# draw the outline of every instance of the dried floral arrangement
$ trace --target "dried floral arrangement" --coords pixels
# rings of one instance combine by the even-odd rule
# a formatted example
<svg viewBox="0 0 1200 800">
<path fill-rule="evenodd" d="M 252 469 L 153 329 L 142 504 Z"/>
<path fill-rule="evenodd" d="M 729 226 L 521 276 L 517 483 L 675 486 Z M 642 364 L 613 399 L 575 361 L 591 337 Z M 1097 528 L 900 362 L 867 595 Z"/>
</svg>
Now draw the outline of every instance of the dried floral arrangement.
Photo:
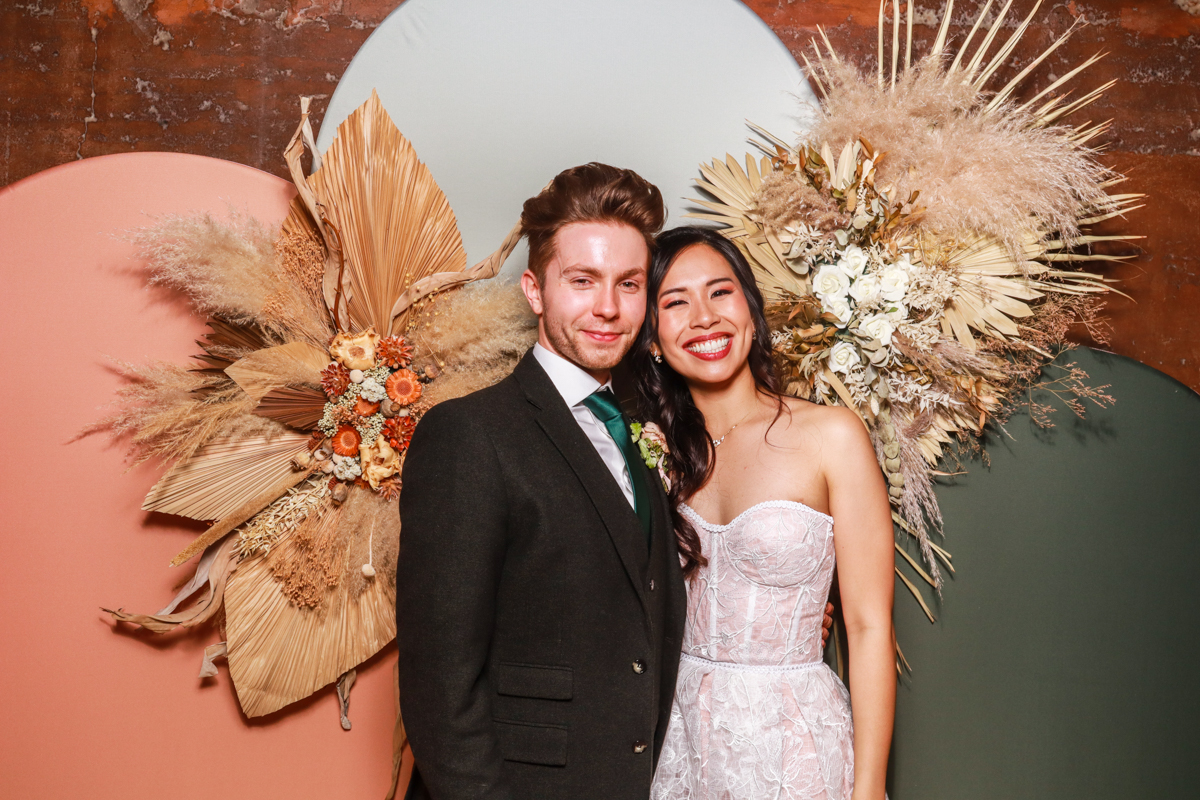
<svg viewBox="0 0 1200 800">
<path fill-rule="evenodd" d="M 995 50 L 1012 0 L 985 26 L 990 0 L 955 53 L 946 48 L 954 2 L 947 2 L 933 46 L 917 61 L 912 54 L 913 3 L 908 4 L 902 69 L 899 5 L 892 3 L 890 76 L 885 69 L 885 0 L 879 11 L 878 67 L 873 75 L 841 60 L 822 31 L 824 50 L 814 41 L 815 64 L 804 58 L 821 100 L 815 124 L 795 147 L 754 126 L 764 158 L 747 155 L 744 169 L 732 156 L 701 166 L 704 211 L 691 215 L 715 222 L 748 257 L 767 302 L 775 352 L 788 394 L 822 403 L 844 405 L 858 412 L 873 439 L 899 528 L 918 541 L 925 569 L 897 541 L 896 552 L 931 586 L 941 590 L 940 562 L 953 572 L 949 554 L 929 537 L 943 522 L 932 486 L 939 462 L 952 442 L 977 447 L 986 425 L 1002 423 L 1066 342 L 1067 327 L 1080 322 L 1097 332 L 1096 299 L 1113 288 L 1104 276 L 1077 270 L 1078 263 L 1121 259 L 1085 250 L 1094 243 L 1141 237 L 1086 235 L 1085 228 L 1134 209 L 1141 195 L 1113 192 L 1123 178 L 1100 166 L 1090 145 L 1107 125 L 1065 126 L 1058 121 L 1094 101 L 1111 83 L 1071 101 L 1057 91 L 1100 57 L 1092 57 L 1019 104 L 1013 97 L 1036 67 L 1068 39 L 1074 26 L 999 89 L 988 87 L 1030 25 L 1041 1 Z M 1074 368 L 1050 387 L 1078 400 L 1111 401 Z M 932 621 L 934 614 L 897 562 L 896 572 Z"/>
<path fill-rule="evenodd" d="M 343 722 L 355 668 L 395 637 L 395 561 L 398 549 L 400 470 L 416 421 L 434 404 L 485 387 L 507 374 L 536 338 L 536 321 L 516 286 L 495 281 L 464 288 L 471 281 L 493 277 L 518 240 L 515 228 L 497 252 L 469 270 L 455 217 L 440 189 L 374 95 L 338 128 L 337 137 L 313 173 L 306 176 L 300 164 L 304 149 L 313 147 L 306 100 L 302 102 L 302 121 L 285 154 L 299 194 L 278 233 L 245 216 L 224 224 L 207 216 L 168 218 L 136 235 L 149 263 L 151 281 L 183 291 L 210 323 L 195 367 L 122 365 L 128 379 L 115 413 L 91 428 L 129 437 L 136 459 L 158 458 L 172 465 L 147 496 L 143 508 L 212 522 L 172 563 L 177 566 L 199 556 L 195 574 L 169 605 L 154 615 L 112 610 L 113 618 L 162 633 L 215 621 L 225 640 L 207 649 L 201 676 L 215 675 L 212 659 L 224 655 L 243 710 L 250 718 L 270 713 L 337 681 Z"/>
</svg>

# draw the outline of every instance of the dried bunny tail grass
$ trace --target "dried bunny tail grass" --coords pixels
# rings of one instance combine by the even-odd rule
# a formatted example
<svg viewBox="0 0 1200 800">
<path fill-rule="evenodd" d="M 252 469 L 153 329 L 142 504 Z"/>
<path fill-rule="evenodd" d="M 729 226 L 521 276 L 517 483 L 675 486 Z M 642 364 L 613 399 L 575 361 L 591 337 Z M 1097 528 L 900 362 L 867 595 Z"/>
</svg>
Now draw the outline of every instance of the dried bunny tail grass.
<svg viewBox="0 0 1200 800">
<path fill-rule="evenodd" d="M 862 137 L 884 156 L 877 166 L 876 185 L 896 187 L 896 198 L 906 198 L 919 189 L 924 226 L 951 234 L 973 231 L 989 234 L 1000 240 L 1018 257 L 1025 237 L 1031 232 L 1045 237 L 1060 235 L 1068 244 L 1079 236 L 1078 221 L 1109 202 L 1102 184 L 1114 174 L 1093 160 L 1093 151 L 1074 142 L 1070 127 L 1039 125 L 1034 115 L 1007 103 L 985 112 L 988 95 L 959 80 L 947 80 L 939 58 L 929 57 L 899 78 L 894 89 L 880 87 L 874 78 L 845 63 L 825 63 L 830 89 L 821 114 L 809 135 L 811 141 L 828 142 L 835 152 L 847 142 Z"/>
<path fill-rule="evenodd" d="M 342 581 L 351 598 L 358 598 L 373 581 L 384 581 L 390 584 L 395 584 L 395 571 L 398 554 L 401 524 L 397 502 L 387 501 L 375 494 L 364 491 L 364 495 L 371 494 L 362 501 L 363 512 L 347 548 Z M 374 571 L 374 578 L 365 576 L 361 567 L 369 563 Z"/>
<path fill-rule="evenodd" d="M 834 199 L 818 191 L 798 173 L 770 172 L 762 178 L 760 190 L 756 200 L 756 209 L 766 226 L 774 230 L 782 230 L 791 225 L 802 224 L 827 233 L 850 225 L 851 216 L 840 211 Z"/>
<path fill-rule="evenodd" d="M 252 414 L 255 402 L 223 375 L 209 375 L 161 362 L 141 366 L 115 361 L 115 367 L 128 382 L 117 390 L 117 411 L 84 429 L 77 438 L 104 432 L 115 438 L 130 437 L 130 455 L 137 465 L 155 456 L 169 462 L 186 459 L 218 432 L 234 435 L 253 435 L 274 433 L 283 427 L 278 423 Z"/>
<path fill-rule="evenodd" d="M 418 362 L 435 363 L 442 374 L 426 389 L 429 405 L 468 394 L 491 385 L 508 375 L 537 338 L 537 320 L 517 284 L 489 281 L 452 292 L 438 299 L 409 336 L 416 347 Z"/>
<path fill-rule="evenodd" d="M 309 251 L 300 247 L 288 257 L 277 254 L 275 233 L 251 216 L 235 213 L 227 223 L 207 214 L 163 217 L 156 225 L 136 232 L 132 237 L 149 263 L 152 283 L 167 286 L 187 294 L 199 311 L 242 325 L 256 323 L 267 333 L 281 340 L 301 339 L 324 347 L 330 334 L 306 276 L 311 271 Z"/>
</svg>

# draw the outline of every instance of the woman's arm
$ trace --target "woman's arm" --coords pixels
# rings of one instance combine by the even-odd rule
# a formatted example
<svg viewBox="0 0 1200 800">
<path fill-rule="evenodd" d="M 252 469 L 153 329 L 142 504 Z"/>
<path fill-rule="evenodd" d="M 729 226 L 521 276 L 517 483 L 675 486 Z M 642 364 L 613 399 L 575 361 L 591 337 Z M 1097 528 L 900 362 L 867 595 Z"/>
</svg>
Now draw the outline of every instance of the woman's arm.
<svg viewBox="0 0 1200 800">
<path fill-rule="evenodd" d="M 850 669 L 850 690 L 854 729 L 854 800 L 884 800 L 887 763 L 893 726 L 896 683 L 892 616 L 894 581 L 893 532 L 886 486 L 866 430 L 851 410 L 838 408 L 828 415 L 823 426 L 822 467 L 827 482 L 831 513 L 835 521 L 834 541 L 843 614 L 848 637 Z"/>
</svg>

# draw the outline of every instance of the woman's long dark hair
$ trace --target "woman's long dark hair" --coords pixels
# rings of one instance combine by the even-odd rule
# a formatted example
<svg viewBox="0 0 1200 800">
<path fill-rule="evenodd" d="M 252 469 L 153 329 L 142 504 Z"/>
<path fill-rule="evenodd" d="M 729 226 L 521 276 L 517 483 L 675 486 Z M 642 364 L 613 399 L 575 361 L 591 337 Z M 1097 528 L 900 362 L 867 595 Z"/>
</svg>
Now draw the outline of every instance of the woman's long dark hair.
<svg viewBox="0 0 1200 800">
<path fill-rule="evenodd" d="M 664 362 L 656 364 L 650 351 L 658 332 L 658 296 L 667 273 L 678 256 L 687 248 L 698 245 L 710 247 L 728 262 L 740 286 L 749 307 L 754 332 L 748 357 L 749 366 L 758 390 L 779 399 L 781 413 L 783 408 L 779 383 L 772 360 L 770 337 L 762 297 L 747 261 L 735 245 L 712 229 L 690 226 L 669 230 L 659 235 L 648 273 L 646 319 L 630 355 L 641 418 L 656 423 L 665 434 L 670 452 L 671 489 L 669 493 L 675 530 L 686 576 L 691 576 L 698 567 L 706 564 L 698 536 L 690 521 L 677 510 L 680 503 L 688 500 L 707 483 L 713 469 L 715 449 L 703 415 L 696 406 L 684 379 Z"/>
</svg>

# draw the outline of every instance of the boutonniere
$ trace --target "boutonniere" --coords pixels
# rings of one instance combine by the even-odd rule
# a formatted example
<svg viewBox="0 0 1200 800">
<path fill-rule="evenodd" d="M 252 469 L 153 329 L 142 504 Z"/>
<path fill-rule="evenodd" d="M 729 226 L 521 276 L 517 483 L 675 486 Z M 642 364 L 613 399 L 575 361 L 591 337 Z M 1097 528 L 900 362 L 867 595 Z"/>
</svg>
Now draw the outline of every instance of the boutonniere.
<svg viewBox="0 0 1200 800">
<path fill-rule="evenodd" d="M 659 427 L 654 423 L 646 423 L 632 422 L 630 426 L 632 440 L 637 446 L 640 454 L 647 467 L 653 470 L 657 470 L 663 483 L 665 490 L 669 492 L 671 483 L 668 473 L 669 450 L 665 436 Z"/>
</svg>

